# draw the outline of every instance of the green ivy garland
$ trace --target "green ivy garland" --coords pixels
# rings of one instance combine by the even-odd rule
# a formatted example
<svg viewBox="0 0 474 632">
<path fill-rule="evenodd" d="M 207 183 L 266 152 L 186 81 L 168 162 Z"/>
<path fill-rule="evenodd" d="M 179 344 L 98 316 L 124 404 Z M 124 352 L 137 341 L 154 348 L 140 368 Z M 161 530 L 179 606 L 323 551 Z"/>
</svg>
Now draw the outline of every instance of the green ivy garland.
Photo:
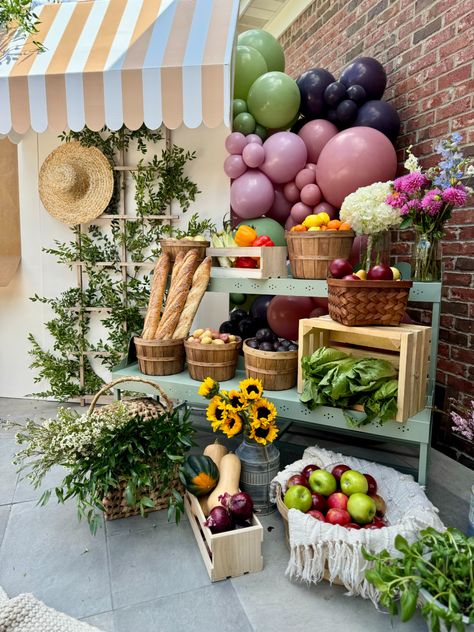
<svg viewBox="0 0 474 632">
<path fill-rule="evenodd" d="M 160 219 L 146 219 L 150 215 L 166 215 L 170 204 L 175 199 L 183 212 L 187 211 L 199 192 L 196 184 L 183 174 L 188 162 L 195 159 L 195 154 L 174 145 L 164 148 L 160 158 L 155 155 L 147 159 L 148 145 L 163 139 L 161 133 L 143 127 L 135 131 L 124 129 L 114 132 L 104 129 L 97 133 L 87 129 L 61 135 L 60 139 L 65 142 L 76 140 L 87 146 L 97 146 L 115 165 L 117 154 L 135 148 L 144 156 L 139 162 L 137 171 L 131 172 L 135 187 L 136 220 L 122 222 L 115 218 L 103 225 L 90 225 L 87 230 L 80 231 L 78 226 L 72 228 L 73 238 L 70 242 L 55 242 L 55 248 L 44 248 L 44 252 L 55 257 L 58 263 L 71 267 L 78 261 L 83 262 L 84 288 L 69 288 L 57 297 L 32 296 L 31 301 L 49 305 L 55 317 L 44 324 L 53 340 L 51 349 L 43 350 L 31 332 L 27 337 L 31 344 L 32 368 L 37 370 L 35 382 L 46 381 L 50 385 L 47 390 L 32 394 L 38 397 L 52 397 L 63 401 L 95 393 L 103 382 L 91 366 L 90 357 L 96 356 L 106 368 L 111 369 L 125 352 L 131 332 L 141 331 L 143 324 L 143 312 L 148 302 L 150 277 L 140 266 L 127 267 L 125 276 L 120 265 L 123 244 L 130 260 L 136 263 L 154 261 L 159 251 L 159 239 L 170 230 Z M 94 343 L 89 339 L 92 317 L 97 313 L 108 336 Z M 120 175 L 115 171 L 115 186 L 112 200 L 104 213 L 113 215 L 118 213 L 120 197 Z M 90 353 L 83 358 L 83 387 L 80 378 L 82 353 Z M 100 313 L 90 308 L 101 308 Z"/>
</svg>

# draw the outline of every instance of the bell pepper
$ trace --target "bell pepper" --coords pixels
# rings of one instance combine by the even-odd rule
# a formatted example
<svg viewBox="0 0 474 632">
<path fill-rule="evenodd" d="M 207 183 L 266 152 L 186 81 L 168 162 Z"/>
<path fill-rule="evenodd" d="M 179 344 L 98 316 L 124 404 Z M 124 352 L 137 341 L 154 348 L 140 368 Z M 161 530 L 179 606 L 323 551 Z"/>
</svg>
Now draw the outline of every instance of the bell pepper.
<svg viewBox="0 0 474 632">
<path fill-rule="evenodd" d="M 235 235 L 234 239 L 238 246 L 243 247 L 250 247 L 257 238 L 257 232 L 250 226 L 245 225 L 241 225 L 238 229 Z"/>
<path fill-rule="evenodd" d="M 257 268 L 257 264 L 253 258 L 249 257 L 237 257 L 235 264 L 235 267 L 240 268 L 253 268 L 251 269 Z"/>
<path fill-rule="evenodd" d="M 266 235 L 262 235 L 257 238 L 252 244 L 253 247 L 270 247 L 275 246 L 274 242 Z"/>
</svg>

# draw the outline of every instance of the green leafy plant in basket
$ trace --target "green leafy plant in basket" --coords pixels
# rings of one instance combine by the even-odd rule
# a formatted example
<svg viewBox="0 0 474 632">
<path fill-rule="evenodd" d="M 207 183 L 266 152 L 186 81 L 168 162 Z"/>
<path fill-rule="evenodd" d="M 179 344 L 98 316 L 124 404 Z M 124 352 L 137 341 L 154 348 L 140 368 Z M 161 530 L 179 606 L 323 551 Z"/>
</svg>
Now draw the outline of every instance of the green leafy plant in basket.
<svg viewBox="0 0 474 632">
<path fill-rule="evenodd" d="M 71 408 L 59 408 L 57 417 L 39 422 L 28 420 L 26 425 L 9 424 L 18 428 L 17 441 L 24 448 L 15 455 L 14 462 L 37 489 L 52 466 L 61 466 L 68 471 L 61 483 L 54 489 L 58 502 L 62 503 L 71 498 L 76 498 L 79 519 L 87 518 L 92 534 L 96 532 L 102 518 L 101 513 L 106 511 L 107 497 L 120 490 L 128 507 L 143 515 L 156 506 L 152 496 L 167 499 L 169 521 L 174 516 L 177 524 L 184 509 L 178 475 L 179 466 L 193 442 L 193 429 L 189 418 L 190 410 L 186 404 L 157 411 L 151 416 L 131 414 L 126 402 L 117 402 L 93 413 L 80 414 Z M 38 504 L 46 505 L 53 490 L 46 490 L 41 497 Z"/>
<path fill-rule="evenodd" d="M 399 554 L 391 555 L 386 549 L 377 554 L 370 554 L 363 548 L 364 558 L 374 563 L 373 567 L 365 571 L 366 579 L 375 586 L 380 593 L 380 603 L 394 615 L 399 613 L 401 621 L 405 622 L 413 617 L 418 604 L 422 604 L 421 612 L 433 632 L 454 630 L 461 632 L 471 628 L 474 623 L 474 537 L 468 537 L 458 530 L 452 527 L 441 533 L 431 527 L 421 531 L 419 539 L 410 545 L 401 535 L 397 535 L 394 544 Z"/>
</svg>

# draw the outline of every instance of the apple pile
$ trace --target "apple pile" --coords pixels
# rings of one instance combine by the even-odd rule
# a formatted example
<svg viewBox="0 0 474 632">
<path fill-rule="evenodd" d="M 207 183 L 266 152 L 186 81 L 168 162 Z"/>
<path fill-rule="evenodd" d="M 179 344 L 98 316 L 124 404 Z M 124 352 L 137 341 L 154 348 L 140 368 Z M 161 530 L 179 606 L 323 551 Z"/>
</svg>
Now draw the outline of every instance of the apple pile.
<svg viewBox="0 0 474 632">
<path fill-rule="evenodd" d="M 365 280 L 372 281 L 401 281 L 401 275 L 397 267 L 390 267 L 383 263 L 374 266 L 367 272 L 362 269 L 354 272 L 352 265 L 347 259 L 338 258 L 332 261 L 329 266 L 329 273 L 332 278 L 355 281 Z"/>
<path fill-rule="evenodd" d="M 223 333 L 219 333 L 218 331 L 210 329 L 202 329 L 202 328 L 194 331 L 191 336 L 187 340 L 187 342 L 190 342 L 207 345 L 213 344 L 214 345 L 222 345 L 238 341 L 238 337 L 232 334 Z"/>
<path fill-rule="evenodd" d="M 377 492 L 377 481 L 369 474 L 363 474 L 342 463 L 332 468 L 331 472 L 320 468 L 313 464 L 309 464 L 301 472 L 290 477 L 287 482 L 287 490 L 284 496 L 284 503 L 289 509 L 294 508 L 307 514 L 320 521 L 350 529 L 378 529 L 387 526 L 384 516 L 386 509 L 385 501 Z"/>
</svg>

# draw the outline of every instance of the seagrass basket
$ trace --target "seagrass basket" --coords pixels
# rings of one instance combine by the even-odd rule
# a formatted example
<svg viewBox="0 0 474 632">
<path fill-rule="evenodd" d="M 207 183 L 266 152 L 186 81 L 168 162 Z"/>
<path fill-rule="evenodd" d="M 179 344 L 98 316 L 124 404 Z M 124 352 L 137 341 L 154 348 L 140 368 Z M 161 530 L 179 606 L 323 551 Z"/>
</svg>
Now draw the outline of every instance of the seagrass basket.
<svg viewBox="0 0 474 632">
<path fill-rule="evenodd" d="M 273 352 L 254 349 L 248 346 L 245 340 L 243 348 L 245 360 L 246 376 L 257 379 L 261 381 L 264 390 L 275 391 L 287 390 L 295 386 L 297 379 L 298 357 L 298 351 Z"/>
<path fill-rule="evenodd" d="M 286 232 L 286 238 L 289 258 L 291 266 L 291 270 L 293 278 L 314 279 L 326 279 L 329 263 L 336 258 L 349 258 L 355 234 L 352 230 L 342 231 L 328 231 Z"/>
<path fill-rule="evenodd" d="M 164 239 L 160 241 L 162 253 L 167 253 L 173 263 L 179 251 L 185 254 L 190 250 L 197 250 L 198 254 L 198 260 L 199 262 L 203 261 L 206 255 L 206 249 L 210 247 L 210 241 L 197 241 L 186 239 Z"/>
<path fill-rule="evenodd" d="M 186 359 L 190 377 L 194 380 L 201 381 L 209 377 L 219 382 L 229 380 L 233 378 L 235 374 L 240 349 L 242 345 L 242 341 L 239 337 L 235 342 L 231 342 L 221 345 L 205 345 L 198 343 L 185 341 L 184 345 L 186 353 Z"/>
<path fill-rule="evenodd" d="M 331 318 L 345 326 L 365 326 L 372 325 L 397 326 L 401 323 L 406 311 L 409 293 L 413 281 L 356 281 L 328 278 L 328 310 Z"/>
<path fill-rule="evenodd" d="M 123 382 L 137 382 L 146 384 L 154 387 L 159 395 L 159 400 L 144 397 L 121 401 L 127 408 L 131 417 L 140 416 L 146 421 L 150 421 L 167 411 L 171 411 L 173 407 L 172 402 L 158 384 L 140 377 L 131 376 L 119 378 L 103 386 L 95 395 L 90 404 L 88 411 L 88 415 L 99 416 L 105 411 L 113 411 L 120 403 L 114 402 L 96 410 L 99 398 L 110 389 Z M 119 488 L 111 489 L 102 500 L 105 520 L 114 520 L 139 515 L 140 511 L 138 507 L 129 505 L 125 498 L 125 489 L 128 481 L 124 480 L 120 482 Z M 184 489 L 178 477 L 178 465 L 173 478 L 169 482 L 165 491 L 161 490 L 162 485 L 157 485 L 155 489 L 144 489 L 138 492 L 137 497 L 145 495 L 153 501 L 153 507 L 145 508 L 146 513 L 168 508 L 168 500 L 175 488 L 179 493 L 184 493 Z"/>
</svg>

